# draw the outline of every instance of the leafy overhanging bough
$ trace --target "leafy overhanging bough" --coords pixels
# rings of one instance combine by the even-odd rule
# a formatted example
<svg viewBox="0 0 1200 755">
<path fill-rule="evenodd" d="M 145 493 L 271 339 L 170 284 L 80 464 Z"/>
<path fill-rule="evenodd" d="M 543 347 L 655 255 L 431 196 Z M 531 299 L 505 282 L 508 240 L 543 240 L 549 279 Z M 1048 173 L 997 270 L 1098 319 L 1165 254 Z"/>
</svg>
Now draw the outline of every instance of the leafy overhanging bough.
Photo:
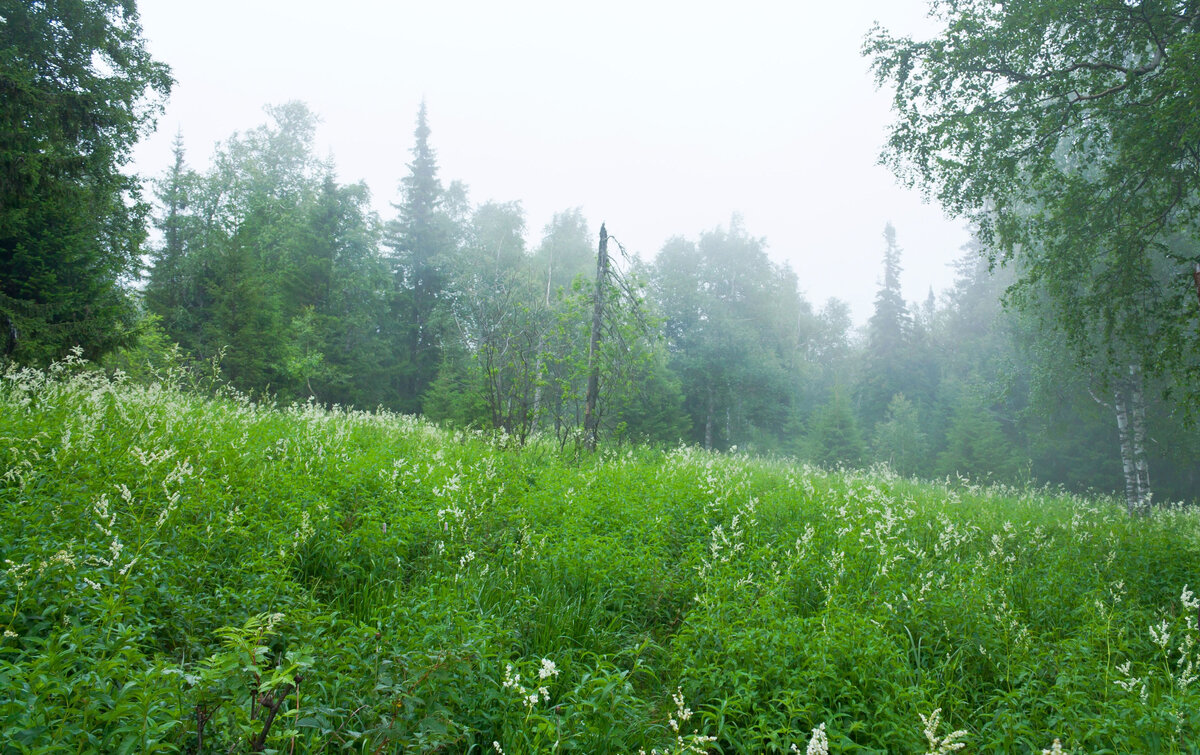
<svg viewBox="0 0 1200 755">
<path fill-rule="evenodd" d="M 1010 294 L 1017 305 L 1046 307 L 1081 359 L 1098 364 L 1096 383 L 1114 394 L 1114 409 L 1136 425 L 1142 373 L 1163 376 L 1185 406 L 1200 407 L 1200 174 L 1200 7 L 1195 1 L 1042 0 L 1022 3 L 933 0 L 930 14 L 942 25 L 939 33 L 928 41 L 894 36 L 877 26 L 864 44 L 880 86 L 892 89 L 896 118 L 881 160 L 903 180 L 937 199 L 947 211 L 972 221 L 993 262 L 1014 262 L 1021 276 Z M 1149 504 L 1148 474 L 1141 474 L 1135 438 L 1125 455 L 1131 509 Z"/>
</svg>

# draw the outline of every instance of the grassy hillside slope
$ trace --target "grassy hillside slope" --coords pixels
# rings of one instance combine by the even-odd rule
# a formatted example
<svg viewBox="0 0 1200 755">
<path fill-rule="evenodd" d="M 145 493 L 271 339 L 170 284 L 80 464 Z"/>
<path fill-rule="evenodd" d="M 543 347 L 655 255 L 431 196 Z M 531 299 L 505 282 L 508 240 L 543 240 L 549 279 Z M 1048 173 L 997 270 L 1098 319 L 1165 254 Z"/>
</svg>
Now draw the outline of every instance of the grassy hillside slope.
<svg viewBox="0 0 1200 755">
<path fill-rule="evenodd" d="M 1035 752 L 1053 747 L 1076 752 L 1190 752 L 1200 734 L 1197 629 L 1200 541 L 1197 514 L 1174 510 L 1130 521 L 1115 503 L 1037 492 L 933 486 L 873 473 L 832 473 L 782 462 L 698 452 L 622 450 L 576 460 L 537 446 L 517 451 L 469 434 L 444 432 L 411 417 L 330 411 L 313 407 L 265 408 L 234 397 L 206 401 L 168 387 L 127 386 L 66 363 L 47 372 L 9 371 L 0 385 L 0 752 L 638 752 L 819 752 L 889 752 Z"/>
</svg>

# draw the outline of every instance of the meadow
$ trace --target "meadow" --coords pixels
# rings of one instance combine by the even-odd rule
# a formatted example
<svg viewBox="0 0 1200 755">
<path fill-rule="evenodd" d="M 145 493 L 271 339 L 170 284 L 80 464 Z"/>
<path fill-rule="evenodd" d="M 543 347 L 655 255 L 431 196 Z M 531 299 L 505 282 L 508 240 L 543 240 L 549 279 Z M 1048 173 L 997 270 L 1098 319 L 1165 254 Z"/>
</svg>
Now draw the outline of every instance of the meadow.
<svg viewBox="0 0 1200 755">
<path fill-rule="evenodd" d="M 535 441 L 520 449 L 502 437 L 441 429 L 414 417 L 297 405 L 267 406 L 227 391 L 205 398 L 170 379 L 139 386 L 69 359 L 44 371 L 9 368 L 0 386 L 0 753 L 470 752 L 695 753 L 1194 753 L 1200 732 L 1200 597 L 1200 521 L 1191 509 L 1163 506 L 1147 517 L 1129 518 L 1116 501 L 1038 490 L 905 480 L 886 470 L 825 470 L 782 459 L 627 446 L 578 455 Z"/>
</svg>

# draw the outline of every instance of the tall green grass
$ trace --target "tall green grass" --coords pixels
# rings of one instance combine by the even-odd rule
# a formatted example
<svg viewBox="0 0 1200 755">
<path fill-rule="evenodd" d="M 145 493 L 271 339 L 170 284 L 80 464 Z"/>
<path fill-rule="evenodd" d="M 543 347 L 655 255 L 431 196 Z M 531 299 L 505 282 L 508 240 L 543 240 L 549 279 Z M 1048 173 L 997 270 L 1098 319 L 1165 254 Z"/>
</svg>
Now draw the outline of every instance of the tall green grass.
<svg viewBox="0 0 1200 755">
<path fill-rule="evenodd" d="M 0 383 L 0 752 L 589 752 L 819 752 L 892 752 L 1042 753 L 1058 738 L 1065 753 L 1193 752 L 1200 729 L 1197 628 L 1200 551 L 1196 513 L 1168 508 L 1131 520 L 1116 503 L 1040 491 L 919 483 L 887 472 L 833 472 L 782 461 L 678 450 L 621 449 L 579 458 L 536 444 L 518 451 L 478 434 L 443 431 L 411 417 L 299 406 L 263 407 L 233 393 L 206 400 L 167 385 L 140 386 L 106 378 L 71 360 L 45 371 L 9 370 Z"/>
</svg>

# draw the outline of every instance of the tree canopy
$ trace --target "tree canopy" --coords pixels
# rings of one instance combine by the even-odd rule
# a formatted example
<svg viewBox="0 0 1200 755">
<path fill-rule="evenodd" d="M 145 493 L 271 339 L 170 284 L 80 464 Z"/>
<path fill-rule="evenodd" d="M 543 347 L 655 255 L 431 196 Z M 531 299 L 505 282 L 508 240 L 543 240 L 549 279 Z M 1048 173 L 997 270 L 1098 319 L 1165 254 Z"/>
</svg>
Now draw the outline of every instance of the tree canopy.
<svg viewBox="0 0 1200 755">
<path fill-rule="evenodd" d="M 122 172 L 132 146 L 147 129 L 172 83 L 166 66 L 153 60 L 145 50 L 134 0 L 47 0 L 35 3 L 7 0 L 0 1 L 0 355 L 23 361 L 47 361 L 78 345 L 94 356 L 112 347 L 130 332 L 133 310 L 119 282 L 137 271 L 148 206 L 141 200 L 138 179 Z"/>
<path fill-rule="evenodd" d="M 877 27 L 865 43 L 879 84 L 893 90 L 896 116 L 883 158 L 899 176 L 937 197 L 946 209 L 973 221 L 993 261 L 1018 259 L 1018 289 L 1046 296 L 1056 320 L 1080 354 L 1101 352 L 1116 371 L 1136 362 L 1148 371 L 1174 375 L 1176 389 L 1200 399 L 1200 317 L 1192 275 L 1200 266 L 1200 248 L 1194 243 L 1200 205 L 1200 5 L 1193 0 L 1044 0 L 1000 4 L 985 0 L 933 0 L 931 14 L 942 23 L 941 33 L 928 41 L 895 36 Z"/>
</svg>

